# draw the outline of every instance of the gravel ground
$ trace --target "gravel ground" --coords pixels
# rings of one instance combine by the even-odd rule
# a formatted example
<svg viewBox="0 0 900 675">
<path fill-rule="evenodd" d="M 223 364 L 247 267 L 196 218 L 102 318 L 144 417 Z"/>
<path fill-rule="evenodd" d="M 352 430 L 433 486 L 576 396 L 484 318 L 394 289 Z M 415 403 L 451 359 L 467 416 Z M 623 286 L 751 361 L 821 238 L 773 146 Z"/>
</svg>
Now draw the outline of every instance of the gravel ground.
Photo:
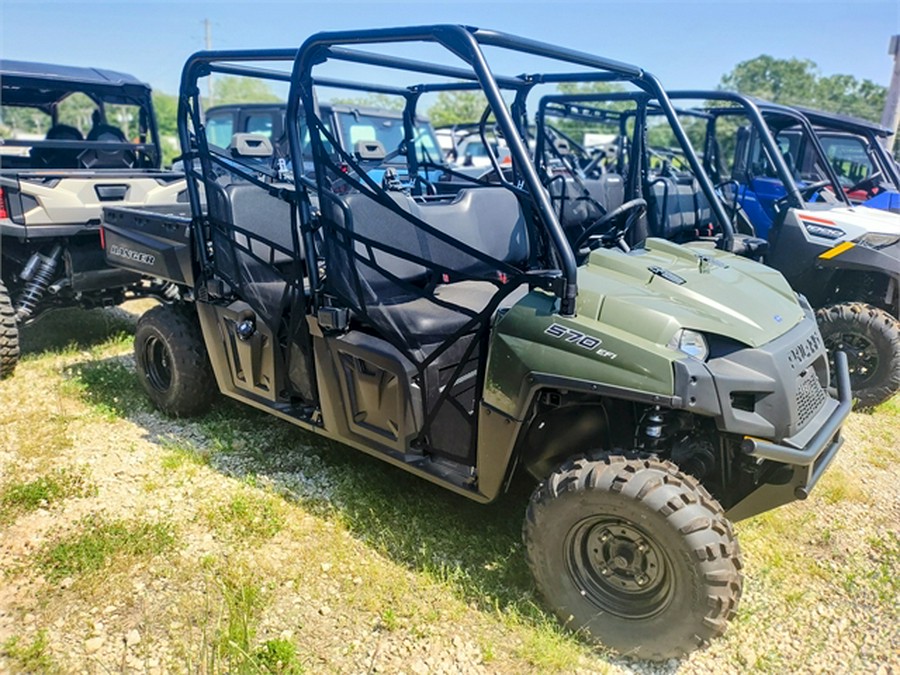
<svg viewBox="0 0 900 675">
<path fill-rule="evenodd" d="M 228 667 L 214 659 L 213 642 L 229 617 L 225 591 L 231 574 L 253 581 L 266 599 L 255 619 L 255 641 L 286 640 L 295 645 L 305 672 L 380 673 L 466 673 L 563 671 L 613 673 L 724 673 L 745 671 L 832 673 L 900 673 L 900 527 L 900 446 L 896 407 L 871 415 L 853 415 L 846 431 L 847 442 L 823 486 L 807 501 L 738 525 L 745 556 L 745 592 L 740 615 L 724 638 L 685 660 L 658 664 L 633 662 L 594 651 L 574 639 L 545 634 L 526 622 L 519 625 L 458 597 L 448 585 L 373 548 L 345 527 L 330 507 L 340 500 L 336 470 L 301 446 L 282 459 L 259 460 L 278 424 L 232 440 L 231 452 L 222 452 L 201 422 L 170 420 L 146 409 L 102 414 L 60 384 L 72 376 L 69 366 L 109 356 L 77 351 L 28 360 L 13 379 L 0 383 L 0 484 L 43 475 L 51 461 L 88 477 L 94 493 L 46 505 L 0 526 L 0 646 L 15 637 L 24 645 L 45 634 L 49 659 L 62 672 L 105 673 L 224 672 Z M 109 566 L 100 574 L 49 579 L 34 564 L 36 554 L 90 516 L 163 523 L 177 534 L 177 545 L 162 556 Z M 221 510 L 242 497 L 271 510 L 281 529 L 261 534 L 231 529 Z M 47 430 L 21 424 L 21 419 L 61 420 L 65 440 L 52 457 L 23 451 Z M 173 438 L 210 462 L 173 462 Z M 8 649 L 0 652 L 0 673 L 22 667 Z M 528 647 L 540 639 L 562 640 L 556 651 Z M 133 370 L 131 358 L 117 345 L 113 361 Z M 403 607 L 396 617 L 384 607 Z"/>
</svg>

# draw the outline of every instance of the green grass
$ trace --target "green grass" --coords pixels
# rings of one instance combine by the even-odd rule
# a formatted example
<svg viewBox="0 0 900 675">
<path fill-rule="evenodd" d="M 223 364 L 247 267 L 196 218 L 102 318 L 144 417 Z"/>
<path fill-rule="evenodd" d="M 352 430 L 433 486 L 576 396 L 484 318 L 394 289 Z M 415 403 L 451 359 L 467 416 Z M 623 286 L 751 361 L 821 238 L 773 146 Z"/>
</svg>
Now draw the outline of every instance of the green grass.
<svg viewBox="0 0 900 675">
<path fill-rule="evenodd" d="M 176 539 L 169 526 L 163 523 L 128 522 L 120 520 L 106 521 L 96 516 L 90 516 L 80 521 L 75 530 L 61 539 L 44 547 L 38 554 L 36 562 L 48 579 L 53 580 L 90 574 L 104 569 L 116 560 L 124 561 L 157 556 L 174 546 Z"/>
<path fill-rule="evenodd" d="M 305 671 L 298 657 L 297 649 L 293 643 L 287 640 L 280 638 L 266 641 L 255 650 L 252 660 L 257 669 L 264 673 L 270 673 L 274 675 L 299 675 Z"/>
<path fill-rule="evenodd" d="M 887 603 L 893 608 L 893 614 L 900 620 L 900 535 L 896 532 L 889 531 L 883 538 L 870 538 L 868 542 L 873 551 L 866 574 L 869 583 L 875 591 L 879 601 Z"/>
<path fill-rule="evenodd" d="M 247 488 L 243 488 L 231 496 L 223 503 L 205 510 L 206 519 L 211 527 L 221 536 L 255 540 L 271 538 L 284 527 L 286 514 L 283 503 L 274 496 Z"/>
<path fill-rule="evenodd" d="M 7 523 L 18 516 L 72 497 L 84 497 L 95 493 L 96 489 L 88 482 L 82 474 L 64 469 L 59 469 L 51 473 L 27 482 L 12 481 L 0 487 L 0 524 Z"/>
<path fill-rule="evenodd" d="M 150 410 L 150 405 L 137 379 L 136 374 L 117 358 L 107 358 L 102 360 L 88 361 L 72 366 L 66 372 L 67 380 L 63 386 L 63 391 L 68 394 L 77 396 L 86 403 L 102 418 L 111 420 L 126 417 L 134 412 Z"/>
<path fill-rule="evenodd" d="M 224 564 L 213 559 L 200 561 L 215 592 L 212 611 L 206 611 L 206 621 L 214 616 L 214 626 L 204 626 L 205 643 L 201 651 L 204 669 L 209 672 L 225 672 L 243 675 L 271 674 L 284 675 L 298 675 L 304 672 L 296 647 L 290 640 L 279 638 L 257 643 L 260 616 L 268 604 L 269 591 L 260 579 L 260 575 L 245 562 Z"/>
<path fill-rule="evenodd" d="M 210 452 L 197 446 L 192 442 L 168 438 L 159 441 L 166 453 L 161 457 L 161 466 L 165 471 L 175 472 L 196 467 L 205 467 L 210 465 Z"/>
<path fill-rule="evenodd" d="M 49 675 L 61 671 L 49 652 L 49 643 L 46 631 L 41 630 L 29 644 L 23 644 L 21 638 L 17 636 L 12 637 L 0 646 L 0 655 L 7 659 L 7 666 L 10 673 L 39 673 L 43 675 Z"/>
<path fill-rule="evenodd" d="M 303 431 L 244 406 L 224 401 L 198 422 L 215 449 L 211 456 L 234 454 L 248 459 L 245 480 L 300 471 L 312 482 L 333 486 L 327 500 L 299 499 L 303 509 L 336 522 L 350 534 L 402 566 L 420 572 L 464 602 L 515 626 L 532 626 L 549 633 L 580 655 L 583 643 L 558 626 L 554 618 L 543 609 L 534 592 L 532 579 L 524 558 L 521 540 L 521 524 L 532 486 L 528 480 L 514 483 L 511 492 L 489 506 L 477 504 L 349 448 Z M 251 509 L 242 495 L 208 514 L 209 523 L 223 534 L 253 533 L 262 538 L 272 534 L 258 528 L 265 520 L 254 515 L 268 507 L 266 499 Z"/>
<path fill-rule="evenodd" d="M 88 311 L 76 309 L 68 309 L 45 314 L 35 323 L 25 326 L 21 332 L 21 344 L 23 356 L 30 360 L 46 354 L 57 356 L 61 354 L 92 350 L 112 343 L 127 344 L 134 329 L 134 322 L 122 313 L 99 310 Z"/>
<path fill-rule="evenodd" d="M 233 670 L 235 666 L 239 668 L 247 666 L 252 660 L 253 644 L 255 640 L 259 615 L 264 605 L 262 586 L 245 571 L 242 573 L 225 575 L 222 582 L 222 591 L 226 609 L 225 623 L 219 639 L 220 652 Z"/>
<path fill-rule="evenodd" d="M 531 485 L 521 481 L 493 505 L 481 506 L 351 449 L 307 433 L 246 406 L 224 399 L 207 415 L 185 427 L 172 423 L 173 435 L 160 442 L 160 468 L 145 482 L 145 489 L 171 486 L 173 478 L 187 482 L 197 467 L 208 466 L 244 481 L 218 494 L 195 495 L 199 518 L 189 526 L 221 535 L 202 572 L 192 568 L 191 590 L 206 577 L 208 592 L 200 601 L 186 592 L 177 600 L 197 611 L 186 625 L 203 625 L 206 650 L 199 658 L 195 643 L 185 641 L 186 670 L 303 673 L 296 645 L 289 640 L 259 641 L 261 617 L 278 601 L 273 578 L 253 565 L 306 529 L 307 550 L 298 550 L 282 574 L 307 587 L 316 602 L 321 601 L 323 575 L 341 588 L 341 602 L 329 606 L 388 632 L 426 640 L 441 634 L 447 624 L 472 633 L 485 662 L 507 671 L 571 672 L 589 660 L 591 670 L 605 670 L 604 656 L 561 628 L 536 596 L 523 554 L 520 528 Z M 823 579 L 833 582 L 828 598 L 897 604 L 900 548 L 896 537 L 860 540 L 854 552 L 846 555 L 846 534 L 838 527 L 822 530 L 814 509 L 795 505 L 738 525 L 758 601 L 745 603 L 732 630 L 739 635 L 744 625 L 772 626 L 780 612 L 818 601 Z M 133 372 L 116 355 L 128 352 L 127 338 L 112 332 L 66 356 L 72 362 L 66 391 L 106 418 L 126 418 L 149 408 Z M 173 543 L 154 544 L 155 534 L 138 532 L 140 525 L 121 521 L 82 523 L 77 533 L 42 551 L 42 568 L 49 578 L 86 574 L 137 558 L 165 552 Z M 854 416 L 873 451 L 860 455 L 861 465 L 896 464 L 896 428 L 900 427 L 900 403 L 897 398 L 871 415 Z M 834 464 L 814 493 L 823 509 L 866 500 L 854 487 L 852 473 Z M 22 422 L 0 410 L 0 421 L 50 435 L 47 446 L 71 447 L 64 411 L 47 423 L 36 413 Z M 271 493 L 291 494 L 284 481 L 293 472 L 302 474 L 311 486 L 327 486 L 320 497 L 300 492 L 294 504 Z M 773 671 L 785 664 L 777 644 L 770 653 L 761 647 L 749 667 Z M 810 625 L 810 644 L 822 637 Z M 738 657 L 722 647 L 732 666 Z M 831 561 L 838 564 L 836 573 L 823 566 Z M 323 560 L 334 566 L 321 575 Z M 300 647 L 316 654 L 317 644 Z M 355 586 L 351 574 L 364 580 Z"/>
</svg>

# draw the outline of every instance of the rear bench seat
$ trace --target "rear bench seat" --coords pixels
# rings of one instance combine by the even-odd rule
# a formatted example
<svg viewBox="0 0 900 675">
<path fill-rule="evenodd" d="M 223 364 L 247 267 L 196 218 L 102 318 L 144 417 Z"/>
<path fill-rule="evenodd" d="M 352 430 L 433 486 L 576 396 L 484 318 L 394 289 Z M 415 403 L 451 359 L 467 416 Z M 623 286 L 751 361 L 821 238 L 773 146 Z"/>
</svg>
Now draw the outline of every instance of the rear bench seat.
<svg viewBox="0 0 900 675">
<path fill-rule="evenodd" d="M 613 173 L 607 173 L 596 179 L 583 178 L 580 183 L 573 178 L 567 177 L 563 181 L 560 177 L 550 181 L 547 185 L 555 211 L 559 215 L 561 202 L 562 206 L 560 222 L 570 242 L 576 241 L 587 226 L 599 219 L 605 213 L 613 210 L 625 202 L 623 176 Z"/>
<path fill-rule="evenodd" d="M 454 334 L 484 308 L 497 291 L 497 286 L 486 280 L 499 278 L 497 267 L 478 260 L 419 228 L 392 210 L 361 193 L 354 193 L 341 198 L 351 217 L 347 223 L 340 207 L 332 208 L 332 217 L 337 224 L 361 236 L 474 279 L 454 282 L 445 280 L 438 271 L 356 241 L 353 247 L 362 260 L 347 255 L 347 243 L 338 236 L 326 236 L 329 266 L 327 282 L 333 291 L 350 298 L 358 296 L 351 267 L 359 275 L 367 311 L 375 322 L 399 332 L 414 348 L 437 342 Z M 399 208 L 451 237 L 491 257 L 512 265 L 522 265 L 528 260 L 529 244 L 526 222 L 517 198 L 505 188 L 474 188 L 461 190 L 451 202 L 417 202 L 403 193 L 386 192 Z M 434 298 L 424 297 L 421 289 L 434 283 Z"/>
<path fill-rule="evenodd" d="M 652 235 L 675 241 L 688 241 L 697 238 L 698 234 L 709 234 L 712 221 L 712 212 L 708 201 L 693 178 L 687 179 L 675 179 L 670 177 L 660 176 L 651 181 L 650 210 Z"/>
</svg>

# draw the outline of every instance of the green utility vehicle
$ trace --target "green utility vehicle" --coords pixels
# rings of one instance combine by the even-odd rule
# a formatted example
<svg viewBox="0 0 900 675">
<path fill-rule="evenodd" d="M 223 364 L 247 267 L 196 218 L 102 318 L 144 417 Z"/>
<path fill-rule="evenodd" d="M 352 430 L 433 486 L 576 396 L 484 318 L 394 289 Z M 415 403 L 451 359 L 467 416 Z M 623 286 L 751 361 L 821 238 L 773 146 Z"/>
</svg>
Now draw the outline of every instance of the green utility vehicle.
<svg viewBox="0 0 900 675">
<path fill-rule="evenodd" d="M 811 310 L 775 271 L 708 246 L 686 247 L 655 238 L 633 252 L 599 246 L 579 265 L 526 149 L 523 98 L 534 82 L 568 82 L 566 73 L 505 77 L 493 75 L 482 47 L 510 52 L 513 59 L 579 70 L 578 79 L 619 81 L 653 93 L 681 128 L 656 78 L 637 67 L 505 34 L 460 25 L 316 34 L 297 49 L 198 53 L 187 62 L 182 80 L 179 127 L 188 175 L 189 211 L 105 208 L 103 225 L 108 262 L 177 283 L 190 301 L 159 306 L 140 318 L 134 342 L 138 376 L 157 407 L 175 416 L 200 413 L 215 389 L 316 434 L 341 441 L 477 502 L 494 501 L 521 469 L 539 481 L 527 510 L 523 533 L 528 561 L 545 600 L 566 625 L 623 653 L 648 660 L 679 657 L 721 634 L 737 609 L 742 587 L 741 554 L 730 522 L 807 496 L 842 446 L 840 430 L 851 406 L 845 359 L 836 357 L 840 401 L 826 393 L 830 366 Z M 363 141 L 353 154 L 343 151 L 321 116 L 318 72 L 345 61 L 365 67 L 368 82 L 418 75 L 411 87 L 379 88 L 403 101 L 405 137 L 412 140 L 418 97 L 460 87 L 483 92 L 511 153 L 511 166 L 496 165 L 492 178 L 444 180 L 439 187 L 424 177 L 414 143 L 404 143 L 406 183 L 388 165 L 378 181 L 372 171 L 395 158 L 376 143 Z M 291 82 L 286 119 L 292 166 L 313 167 L 313 174 L 265 169 L 256 139 L 244 137 L 229 154 L 209 145 L 204 130 L 198 79 L 219 72 Z M 410 42 L 427 54 L 427 62 L 402 57 Z M 508 107 L 502 89 L 513 90 L 517 102 Z"/>
</svg>

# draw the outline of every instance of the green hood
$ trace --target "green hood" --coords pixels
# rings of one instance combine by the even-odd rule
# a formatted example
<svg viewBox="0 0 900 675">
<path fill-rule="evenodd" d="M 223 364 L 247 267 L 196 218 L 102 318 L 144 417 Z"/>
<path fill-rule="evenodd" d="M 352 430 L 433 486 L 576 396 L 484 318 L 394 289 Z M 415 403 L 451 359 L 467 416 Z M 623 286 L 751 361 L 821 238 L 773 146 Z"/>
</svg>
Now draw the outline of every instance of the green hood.
<svg viewBox="0 0 900 675">
<path fill-rule="evenodd" d="M 646 241 L 646 249 L 627 254 L 618 250 L 606 249 L 594 251 L 586 264 L 579 269 L 578 316 L 583 319 L 593 319 L 623 329 L 659 344 L 665 344 L 681 328 L 725 336 L 752 347 L 758 347 L 782 335 L 801 321 L 804 315 L 793 291 L 779 272 L 758 263 L 701 245 L 686 246 L 651 238 Z"/>
</svg>

